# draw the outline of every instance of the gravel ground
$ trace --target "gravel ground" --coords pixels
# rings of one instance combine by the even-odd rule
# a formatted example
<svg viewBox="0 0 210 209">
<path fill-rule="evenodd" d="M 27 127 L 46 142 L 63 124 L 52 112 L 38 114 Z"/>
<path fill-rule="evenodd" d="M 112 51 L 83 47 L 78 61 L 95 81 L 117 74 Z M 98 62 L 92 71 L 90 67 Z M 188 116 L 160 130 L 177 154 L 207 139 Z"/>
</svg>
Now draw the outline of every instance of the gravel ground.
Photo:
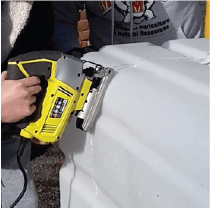
<svg viewBox="0 0 210 209">
<path fill-rule="evenodd" d="M 53 145 L 34 145 L 32 146 L 32 150 L 31 161 L 30 161 L 34 177 L 35 186 L 38 194 L 38 207 L 41 208 L 59 208 L 60 206 L 60 201 L 59 178 L 59 171 L 64 161 L 65 157 L 61 150 L 60 149 L 57 143 Z"/>
</svg>

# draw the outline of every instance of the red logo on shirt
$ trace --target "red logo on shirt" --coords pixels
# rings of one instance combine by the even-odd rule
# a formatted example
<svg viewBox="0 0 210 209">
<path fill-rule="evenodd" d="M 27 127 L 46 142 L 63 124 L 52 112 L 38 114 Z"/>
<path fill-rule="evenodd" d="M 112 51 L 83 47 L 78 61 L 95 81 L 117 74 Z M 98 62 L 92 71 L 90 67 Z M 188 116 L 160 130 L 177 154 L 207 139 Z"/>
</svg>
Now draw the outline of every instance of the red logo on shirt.
<svg viewBox="0 0 210 209">
<path fill-rule="evenodd" d="M 156 17 L 152 8 L 155 3 L 156 2 L 151 0 L 149 1 L 112 1 L 114 2 L 108 1 L 98 1 L 100 8 L 101 12 L 105 15 L 106 13 L 112 9 L 112 4 L 115 4 L 113 5 L 116 11 L 116 12 L 120 13 L 122 18 L 122 22 L 129 23 L 131 20 L 131 12 L 133 15 L 132 14 L 133 19 L 132 19 L 135 24 L 139 24 L 142 22 Z"/>
<path fill-rule="evenodd" d="M 143 1 L 135 1 L 133 2 L 132 3 L 132 9 L 133 13 L 137 13 L 145 11 L 144 10 L 144 5 Z"/>
<path fill-rule="evenodd" d="M 110 10 L 111 10 L 112 5 L 111 1 L 98 1 L 99 3 L 100 8 L 103 14 L 105 14 Z"/>
</svg>

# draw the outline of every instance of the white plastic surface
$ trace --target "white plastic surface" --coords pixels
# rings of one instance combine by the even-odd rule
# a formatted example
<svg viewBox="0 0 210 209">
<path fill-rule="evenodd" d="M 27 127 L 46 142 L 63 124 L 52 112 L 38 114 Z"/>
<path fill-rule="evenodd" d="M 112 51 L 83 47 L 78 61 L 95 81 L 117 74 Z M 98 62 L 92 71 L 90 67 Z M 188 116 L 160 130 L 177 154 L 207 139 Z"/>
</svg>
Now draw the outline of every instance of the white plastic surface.
<svg viewBox="0 0 210 209">
<path fill-rule="evenodd" d="M 91 133 L 85 133 L 75 128 L 75 117 L 70 121 L 59 144 L 66 157 L 65 162 L 60 172 L 61 207 L 84 207 L 162 207 L 209 207 L 209 66 L 200 63 L 201 57 L 196 60 L 195 58 L 179 52 L 146 43 L 106 46 L 99 52 L 86 54 L 83 58 L 113 68 L 116 72 L 108 88 L 99 114 Z M 184 40 L 180 43 L 179 47 L 187 50 L 188 43 L 190 42 L 191 51 L 196 50 L 209 54 L 208 39 L 198 39 L 194 48 L 192 46 L 194 42 L 190 40 Z"/>
<path fill-rule="evenodd" d="M 201 39 L 190 39 L 187 41 L 181 39 L 177 39 L 179 40 L 168 41 L 162 45 L 165 48 L 181 54 L 193 59 L 194 60 L 202 64 L 210 64 L 210 53 L 209 55 L 210 48 L 210 44 L 208 40 L 206 39 L 205 41 L 205 39 L 201 41 Z"/>
</svg>

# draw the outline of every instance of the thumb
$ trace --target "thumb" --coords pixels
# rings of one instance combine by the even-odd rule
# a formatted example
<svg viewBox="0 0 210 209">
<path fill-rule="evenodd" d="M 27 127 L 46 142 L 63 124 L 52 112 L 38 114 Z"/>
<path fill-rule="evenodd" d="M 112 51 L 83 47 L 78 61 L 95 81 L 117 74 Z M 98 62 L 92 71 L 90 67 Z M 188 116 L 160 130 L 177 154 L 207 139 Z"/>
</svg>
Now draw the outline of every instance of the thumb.
<svg viewBox="0 0 210 209">
<path fill-rule="evenodd" d="M 1 81 L 3 81 L 7 79 L 7 71 L 3 71 L 1 74 Z"/>
</svg>

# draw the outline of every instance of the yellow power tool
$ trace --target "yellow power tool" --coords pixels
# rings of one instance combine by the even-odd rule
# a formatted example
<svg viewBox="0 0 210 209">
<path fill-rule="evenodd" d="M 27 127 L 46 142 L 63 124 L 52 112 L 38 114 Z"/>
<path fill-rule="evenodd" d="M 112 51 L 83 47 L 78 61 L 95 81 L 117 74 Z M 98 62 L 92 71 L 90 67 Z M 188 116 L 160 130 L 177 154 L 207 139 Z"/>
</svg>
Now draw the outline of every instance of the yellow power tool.
<svg viewBox="0 0 210 209">
<path fill-rule="evenodd" d="M 18 56 L 9 60 L 7 69 L 8 73 L 8 79 L 12 80 L 16 80 L 31 76 L 35 76 L 39 77 L 41 81 L 42 91 L 38 94 L 36 103 L 37 109 L 32 115 L 16 123 L 15 126 L 21 129 L 20 135 L 26 138 L 35 138 L 45 143 L 53 143 L 57 141 L 61 138 L 67 124 L 71 115 L 75 113 L 77 119 L 76 126 L 82 130 L 89 131 L 95 119 L 107 88 L 113 74 L 113 70 L 110 68 L 106 68 L 98 64 L 82 60 L 78 58 L 55 51 L 39 51 L 37 52 L 32 52 Z M 87 67 L 83 68 L 85 64 Z"/>
</svg>

